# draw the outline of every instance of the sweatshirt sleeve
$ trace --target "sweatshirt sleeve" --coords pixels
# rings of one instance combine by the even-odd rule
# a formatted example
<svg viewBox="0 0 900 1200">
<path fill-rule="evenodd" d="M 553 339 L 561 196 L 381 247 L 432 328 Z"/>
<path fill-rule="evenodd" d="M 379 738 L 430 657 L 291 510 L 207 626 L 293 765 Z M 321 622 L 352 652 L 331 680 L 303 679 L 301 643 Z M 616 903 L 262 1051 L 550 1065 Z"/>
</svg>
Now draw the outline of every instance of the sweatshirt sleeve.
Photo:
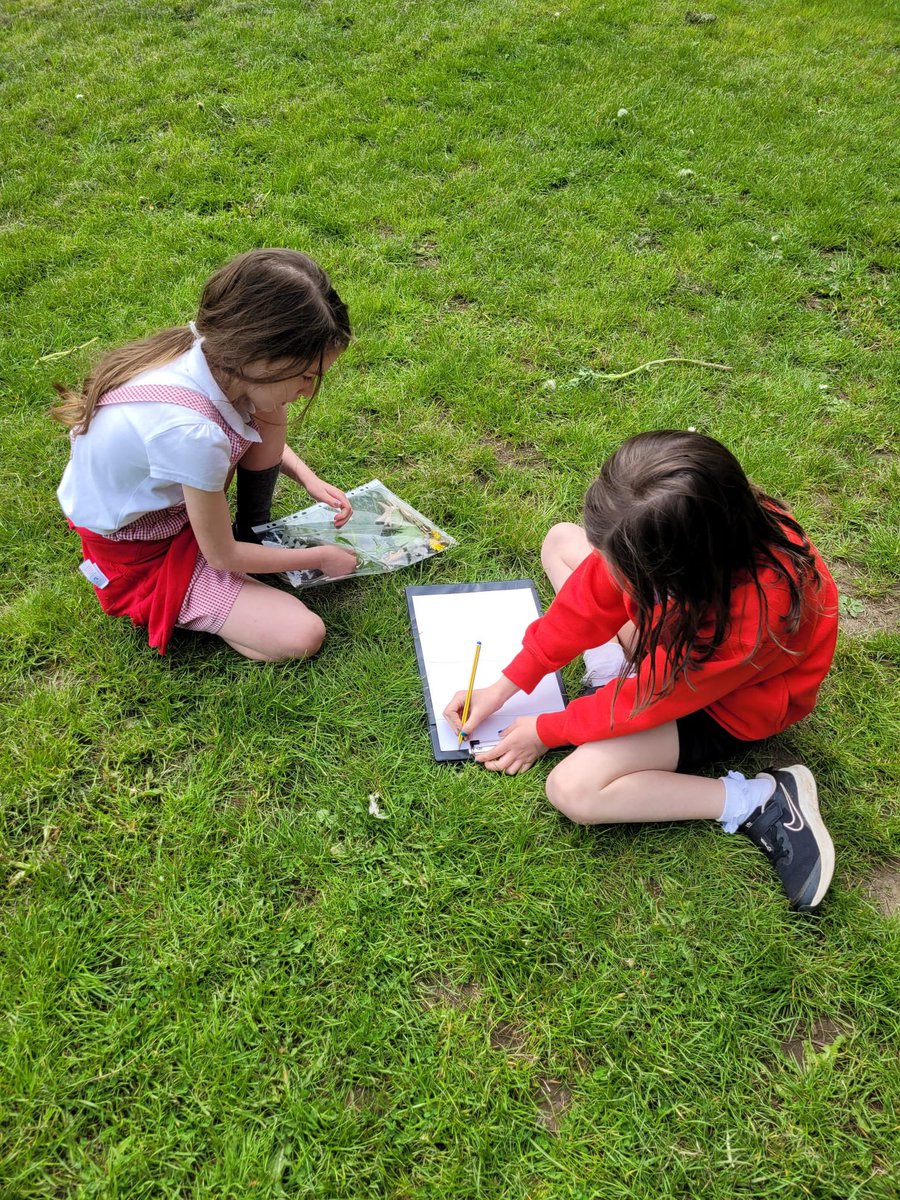
<svg viewBox="0 0 900 1200">
<path fill-rule="evenodd" d="M 642 662 L 636 675 L 625 680 L 616 695 L 616 680 L 591 695 L 574 700 L 561 712 L 541 715 L 537 721 L 537 734 L 547 747 L 573 745 L 641 732 L 672 721 L 704 708 L 741 688 L 760 681 L 785 654 L 775 639 L 763 635 L 757 646 L 760 610 L 753 587 L 743 586 L 730 632 L 711 660 L 680 674 L 670 690 L 654 699 L 638 713 L 633 713 L 637 694 L 645 695 L 646 682 L 650 676 L 649 661 Z M 776 584 L 767 591 L 769 626 L 776 629 L 787 598 Z M 665 677 L 665 650 L 660 648 L 656 655 L 657 680 Z"/>
<path fill-rule="evenodd" d="M 600 555 L 592 552 L 575 570 L 560 590 L 547 612 L 528 627 L 523 638 L 523 648 L 502 673 L 522 690 L 530 694 L 544 676 L 560 668 L 585 650 L 610 640 L 629 618 L 622 590 L 610 574 L 606 564 Z"/>
</svg>

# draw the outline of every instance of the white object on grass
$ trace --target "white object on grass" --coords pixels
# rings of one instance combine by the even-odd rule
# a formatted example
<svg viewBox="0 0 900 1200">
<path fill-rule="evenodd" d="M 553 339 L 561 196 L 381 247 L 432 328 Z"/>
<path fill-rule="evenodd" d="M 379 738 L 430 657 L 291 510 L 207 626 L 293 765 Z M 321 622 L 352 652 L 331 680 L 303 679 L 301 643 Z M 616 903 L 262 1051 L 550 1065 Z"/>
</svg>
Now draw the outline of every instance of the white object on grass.
<svg viewBox="0 0 900 1200">
<path fill-rule="evenodd" d="M 381 798 L 379 793 L 369 794 L 368 813 L 375 818 L 381 820 L 387 820 L 389 815 L 381 811 L 377 802 Z"/>
</svg>

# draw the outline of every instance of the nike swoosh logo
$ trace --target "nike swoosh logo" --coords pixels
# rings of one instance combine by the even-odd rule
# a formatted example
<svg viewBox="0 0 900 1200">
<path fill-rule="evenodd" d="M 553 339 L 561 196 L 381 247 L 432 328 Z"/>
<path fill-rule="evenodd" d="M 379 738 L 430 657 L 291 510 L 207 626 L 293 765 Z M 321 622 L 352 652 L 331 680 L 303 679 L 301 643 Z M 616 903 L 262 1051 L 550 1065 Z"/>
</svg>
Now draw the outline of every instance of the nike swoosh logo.
<svg viewBox="0 0 900 1200">
<path fill-rule="evenodd" d="M 790 822 L 783 822 L 783 827 L 787 830 L 793 832 L 797 832 L 805 828 L 805 821 L 800 811 L 795 804 L 785 788 L 783 791 L 783 795 L 790 809 L 792 818 Z"/>
</svg>

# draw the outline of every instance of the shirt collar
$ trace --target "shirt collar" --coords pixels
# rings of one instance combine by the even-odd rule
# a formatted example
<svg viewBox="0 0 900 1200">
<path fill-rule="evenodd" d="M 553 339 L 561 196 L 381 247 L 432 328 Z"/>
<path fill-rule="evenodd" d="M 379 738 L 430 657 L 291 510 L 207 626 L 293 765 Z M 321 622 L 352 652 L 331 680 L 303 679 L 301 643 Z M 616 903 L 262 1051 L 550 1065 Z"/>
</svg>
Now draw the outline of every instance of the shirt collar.
<svg viewBox="0 0 900 1200">
<path fill-rule="evenodd" d="M 235 432 L 247 440 L 258 443 L 262 441 L 261 434 L 248 423 L 248 416 L 254 411 L 251 404 L 245 414 L 229 400 L 213 376 L 202 347 L 202 338 L 196 338 L 193 345 L 186 355 L 184 361 L 184 368 L 186 372 L 204 394 L 207 395 L 221 415 Z"/>
</svg>

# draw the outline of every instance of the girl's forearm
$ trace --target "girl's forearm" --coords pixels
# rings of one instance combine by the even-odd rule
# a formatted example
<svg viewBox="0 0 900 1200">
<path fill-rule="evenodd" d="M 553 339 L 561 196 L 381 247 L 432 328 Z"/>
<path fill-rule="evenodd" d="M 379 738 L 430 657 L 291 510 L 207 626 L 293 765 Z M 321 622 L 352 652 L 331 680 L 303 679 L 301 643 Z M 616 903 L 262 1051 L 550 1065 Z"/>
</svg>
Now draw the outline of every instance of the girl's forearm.
<svg viewBox="0 0 900 1200">
<path fill-rule="evenodd" d="M 309 482 L 316 478 L 315 474 L 303 460 L 289 446 L 285 445 L 280 465 L 281 472 L 305 489 Z"/>
<path fill-rule="evenodd" d="M 214 560 L 207 554 L 210 565 L 217 569 L 249 574 L 259 574 L 276 573 L 297 570 L 319 569 L 323 551 L 317 548 L 297 549 L 234 541 Z"/>
</svg>

